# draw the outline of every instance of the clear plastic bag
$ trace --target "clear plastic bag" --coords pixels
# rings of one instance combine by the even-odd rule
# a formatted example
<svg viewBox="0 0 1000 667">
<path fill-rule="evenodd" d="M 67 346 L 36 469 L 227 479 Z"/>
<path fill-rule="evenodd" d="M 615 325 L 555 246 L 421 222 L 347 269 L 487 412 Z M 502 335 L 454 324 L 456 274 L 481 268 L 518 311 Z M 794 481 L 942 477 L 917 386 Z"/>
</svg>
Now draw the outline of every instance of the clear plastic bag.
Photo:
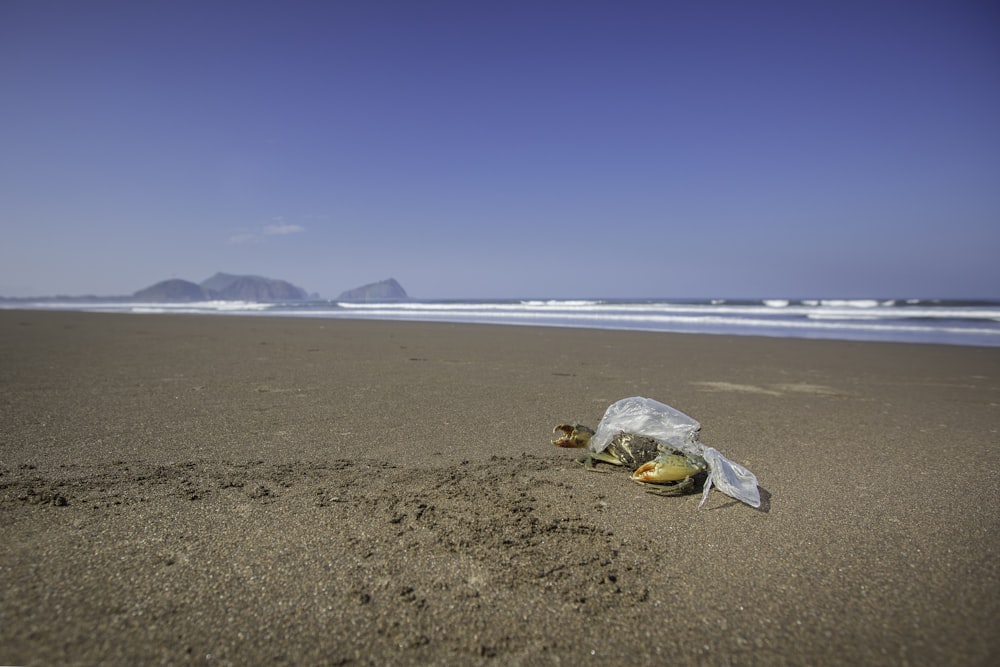
<svg viewBox="0 0 1000 667">
<path fill-rule="evenodd" d="M 698 438 L 701 425 L 691 417 L 669 406 L 652 399 L 631 396 L 609 406 L 589 444 L 590 449 L 596 453 L 603 451 L 617 434 L 622 431 L 652 438 L 669 448 L 688 454 L 702 457 L 708 465 L 708 474 L 699 508 L 703 505 L 713 484 L 725 494 L 756 508 L 761 506 L 757 480 L 754 474 L 744 467 L 728 460 L 719 451 L 700 442 Z"/>
</svg>

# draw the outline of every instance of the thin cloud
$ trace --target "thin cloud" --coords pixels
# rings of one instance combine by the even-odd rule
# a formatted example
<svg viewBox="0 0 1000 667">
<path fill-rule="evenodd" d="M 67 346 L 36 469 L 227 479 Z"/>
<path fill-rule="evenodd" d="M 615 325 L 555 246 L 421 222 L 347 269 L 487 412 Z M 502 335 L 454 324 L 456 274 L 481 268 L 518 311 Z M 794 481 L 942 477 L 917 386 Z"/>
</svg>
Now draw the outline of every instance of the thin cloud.
<svg viewBox="0 0 1000 667">
<path fill-rule="evenodd" d="M 279 223 L 266 225 L 263 230 L 264 235 L 284 235 L 302 232 L 306 229 L 300 225 L 281 222 Z"/>
<path fill-rule="evenodd" d="M 286 223 L 283 217 L 280 216 L 273 218 L 274 222 L 263 226 L 259 231 L 245 231 L 241 230 L 237 233 L 229 237 L 226 242 L 230 245 L 240 245 L 260 243 L 264 237 L 273 236 L 280 236 L 304 232 L 306 228 L 298 224 Z"/>
</svg>

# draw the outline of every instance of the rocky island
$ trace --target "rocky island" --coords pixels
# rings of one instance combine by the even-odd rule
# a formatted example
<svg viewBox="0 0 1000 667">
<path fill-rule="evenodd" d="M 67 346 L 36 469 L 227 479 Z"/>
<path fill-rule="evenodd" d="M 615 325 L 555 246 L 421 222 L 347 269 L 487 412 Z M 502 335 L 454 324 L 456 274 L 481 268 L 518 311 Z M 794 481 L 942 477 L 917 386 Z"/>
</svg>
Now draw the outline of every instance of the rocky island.
<svg viewBox="0 0 1000 667">
<path fill-rule="evenodd" d="M 185 302 L 215 300 L 250 301 L 264 302 L 305 300 L 309 297 L 305 290 L 285 281 L 250 275 L 237 275 L 218 273 L 200 283 L 179 279 L 173 279 L 162 281 L 136 292 L 132 296 L 132 300 L 151 302 Z"/>
</svg>

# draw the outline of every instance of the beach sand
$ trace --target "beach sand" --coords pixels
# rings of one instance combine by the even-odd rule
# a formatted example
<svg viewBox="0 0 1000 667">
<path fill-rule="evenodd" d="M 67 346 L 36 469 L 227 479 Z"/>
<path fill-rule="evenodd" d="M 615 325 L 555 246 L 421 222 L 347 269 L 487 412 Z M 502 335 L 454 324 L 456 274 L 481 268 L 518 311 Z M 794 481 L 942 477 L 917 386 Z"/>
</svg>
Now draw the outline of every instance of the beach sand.
<svg viewBox="0 0 1000 667">
<path fill-rule="evenodd" d="M 996 665 L 1000 659 L 1000 349 L 523 327 L 243 317 L 0 311 L 0 664 L 419 664 Z M 647 494 L 619 468 L 588 472 L 576 460 L 578 452 L 549 445 L 553 425 L 571 419 L 595 426 L 609 403 L 636 394 L 666 402 L 701 421 L 703 441 L 757 474 L 764 501 L 759 511 L 713 491 L 702 509 L 699 494 L 672 498 Z"/>
</svg>

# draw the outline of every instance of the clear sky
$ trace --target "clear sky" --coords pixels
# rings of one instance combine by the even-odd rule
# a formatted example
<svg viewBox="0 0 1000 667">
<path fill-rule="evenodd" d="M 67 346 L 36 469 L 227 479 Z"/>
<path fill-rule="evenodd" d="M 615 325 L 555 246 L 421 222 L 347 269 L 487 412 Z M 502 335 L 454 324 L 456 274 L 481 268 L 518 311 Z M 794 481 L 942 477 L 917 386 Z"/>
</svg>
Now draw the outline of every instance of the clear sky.
<svg viewBox="0 0 1000 667">
<path fill-rule="evenodd" d="M 995 1 L 597 1 L 343 0 L 287 2 L 4 0 L 0 8 L 0 295 L 126 294 L 171 277 L 200 281 L 219 271 L 280 277 L 325 297 L 392 275 L 415 297 L 832 297 L 899 296 L 1000 298 L 1000 9 Z"/>
</svg>

